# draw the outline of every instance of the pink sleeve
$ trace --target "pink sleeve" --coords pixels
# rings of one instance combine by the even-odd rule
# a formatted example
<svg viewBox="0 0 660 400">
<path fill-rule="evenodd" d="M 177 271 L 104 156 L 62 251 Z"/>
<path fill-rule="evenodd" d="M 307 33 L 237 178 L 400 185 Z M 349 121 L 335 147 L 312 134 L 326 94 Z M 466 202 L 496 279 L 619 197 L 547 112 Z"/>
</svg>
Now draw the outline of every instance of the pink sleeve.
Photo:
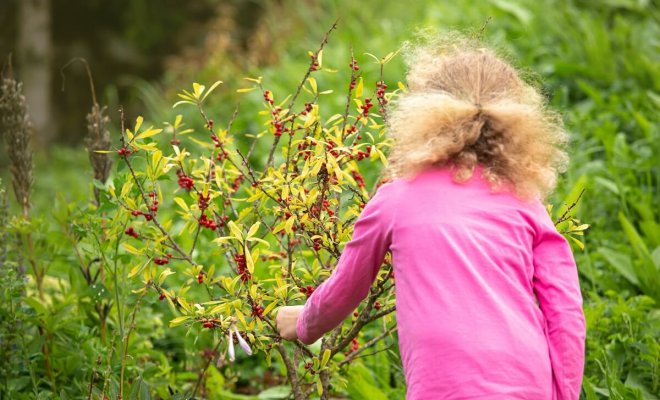
<svg viewBox="0 0 660 400">
<path fill-rule="evenodd" d="M 316 341 L 324 334 L 339 325 L 359 304 L 367 295 L 388 250 L 390 245 L 391 233 L 391 216 L 384 205 L 387 195 L 387 184 L 380 187 L 378 191 L 365 207 L 355 224 L 352 240 L 346 244 L 333 274 L 315 290 L 306 303 L 304 309 L 299 318 L 296 326 L 298 337 L 303 343 L 310 344 Z"/>
<path fill-rule="evenodd" d="M 541 212 L 534 250 L 534 288 L 541 309 L 544 315 L 553 375 L 555 398 L 559 400 L 575 400 L 579 399 L 583 374 L 586 329 L 576 265 L 568 242 L 556 229 L 544 208 Z"/>
</svg>

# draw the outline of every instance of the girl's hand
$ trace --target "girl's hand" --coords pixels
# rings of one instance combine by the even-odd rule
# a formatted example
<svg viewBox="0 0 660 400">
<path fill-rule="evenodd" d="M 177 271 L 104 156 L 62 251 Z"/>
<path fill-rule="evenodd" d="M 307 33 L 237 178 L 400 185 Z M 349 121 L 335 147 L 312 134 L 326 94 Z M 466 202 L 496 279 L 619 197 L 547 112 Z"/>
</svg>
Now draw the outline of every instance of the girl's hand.
<svg viewBox="0 0 660 400">
<path fill-rule="evenodd" d="M 280 335 L 283 339 L 293 341 L 297 339 L 297 334 L 296 327 L 298 318 L 303 310 L 304 306 L 284 306 L 279 309 L 276 319 L 277 330 L 278 330 Z"/>
</svg>

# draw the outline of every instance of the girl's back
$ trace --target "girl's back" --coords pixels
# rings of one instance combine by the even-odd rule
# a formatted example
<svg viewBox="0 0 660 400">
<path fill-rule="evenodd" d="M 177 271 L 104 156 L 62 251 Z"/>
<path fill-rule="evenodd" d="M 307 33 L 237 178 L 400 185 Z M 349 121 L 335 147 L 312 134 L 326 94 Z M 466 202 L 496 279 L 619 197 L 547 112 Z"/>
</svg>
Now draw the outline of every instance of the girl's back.
<svg viewBox="0 0 660 400">
<path fill-rule="evenodd" d="M 526 203 L 507 192 L 494 193 L 481 176 L 482 168 L 478 168 L 473 177 L 465 183 L 455 183 L 448 168 L 433 168 L 410 180 L 399 179 L 379 189 L 388 196 L 381 205 L 392 217 L 391 248 L 395 269 L 397 319 L 399 330 L 401 356 L 404 364 L 409 398 L 435 398 L 441 394 L 450 398 L 471 398 L 497 393 L 493 398 L 552 399 L 552 377 L 548 345 L 544 332 L 545 320 L 534 295 L 534 244 L 540 230 L 547 229 L 547 215 L 539 202 Z M 564 257 L 570 257 L 570 252 L 564 252 Z"/>
</svg>

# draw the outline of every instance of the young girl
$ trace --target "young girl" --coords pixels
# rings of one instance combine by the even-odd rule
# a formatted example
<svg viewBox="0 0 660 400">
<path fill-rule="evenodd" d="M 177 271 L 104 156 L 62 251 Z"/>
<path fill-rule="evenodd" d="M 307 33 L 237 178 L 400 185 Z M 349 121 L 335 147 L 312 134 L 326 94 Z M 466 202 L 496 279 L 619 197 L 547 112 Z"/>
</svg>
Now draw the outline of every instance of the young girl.
<svg viewBox="0 0 660 400">
<path fill-rule="evenodd" d="M 408 399 L 579 399 L 584 361 L 585 322 L 576 266 L 568 242 L 558 233 L 541 200 L 555 187 L 557 175 L 567 160 L 561 148 L 567 138 L 559 117 L 548 111 L 540 93 L 520 78 L 516 70 L 492 51 L 467 43 L 444 45 L 424 45 L 412 49 L 408 78 L 409 92 L 399 99 L 390 116 L 389 134 L 396 140 L 389 161 L 394 180 L 381 186 L 355 224 L 353 238 L 346 245 L 333 275 L 315 291 L 304 306 L 281 308 L 276 321 L 283 338 L 310 344 L 343 321 L 365 298 L 387 251 L 391 251 L 396 278 L 396 305 L 400 352 L 405 371 Z"/>
</svg>

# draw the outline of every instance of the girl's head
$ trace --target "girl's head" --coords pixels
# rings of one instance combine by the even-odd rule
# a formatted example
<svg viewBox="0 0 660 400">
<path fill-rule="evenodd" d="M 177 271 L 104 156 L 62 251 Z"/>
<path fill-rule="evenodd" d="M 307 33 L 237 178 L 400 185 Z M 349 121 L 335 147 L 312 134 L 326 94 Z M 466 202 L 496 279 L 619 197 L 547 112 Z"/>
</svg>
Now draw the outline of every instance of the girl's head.
<svg viewBox="0 0 660 400">
<path fill-rule="evenodd" d="M 485 178 L 496 188 L 504 184 L 511 184 L 518 195 L 524 198 L 544 197 L 554 188 L 558 172 L 564 167 L 567 157 L 562 148 L 567 138 L 560 117 L 547 109 L 543 96 L 532 86 L 521 79 L 517 70 L 491 50 L 479 47 L 478 43 L 465 39 L 460 39 L 408 47 L 409 71 L 407 77 L 409 91 L 397 100 L 389 116 L 389 133 L 395 142 L 390 157 L 390 173 L 395 176 L 410 176 L 433 165 L 452 165 L 455 169 L 455 180 L 464 181 L 470 178 L 477 164 L 483 165 Z"/>
</svg>

